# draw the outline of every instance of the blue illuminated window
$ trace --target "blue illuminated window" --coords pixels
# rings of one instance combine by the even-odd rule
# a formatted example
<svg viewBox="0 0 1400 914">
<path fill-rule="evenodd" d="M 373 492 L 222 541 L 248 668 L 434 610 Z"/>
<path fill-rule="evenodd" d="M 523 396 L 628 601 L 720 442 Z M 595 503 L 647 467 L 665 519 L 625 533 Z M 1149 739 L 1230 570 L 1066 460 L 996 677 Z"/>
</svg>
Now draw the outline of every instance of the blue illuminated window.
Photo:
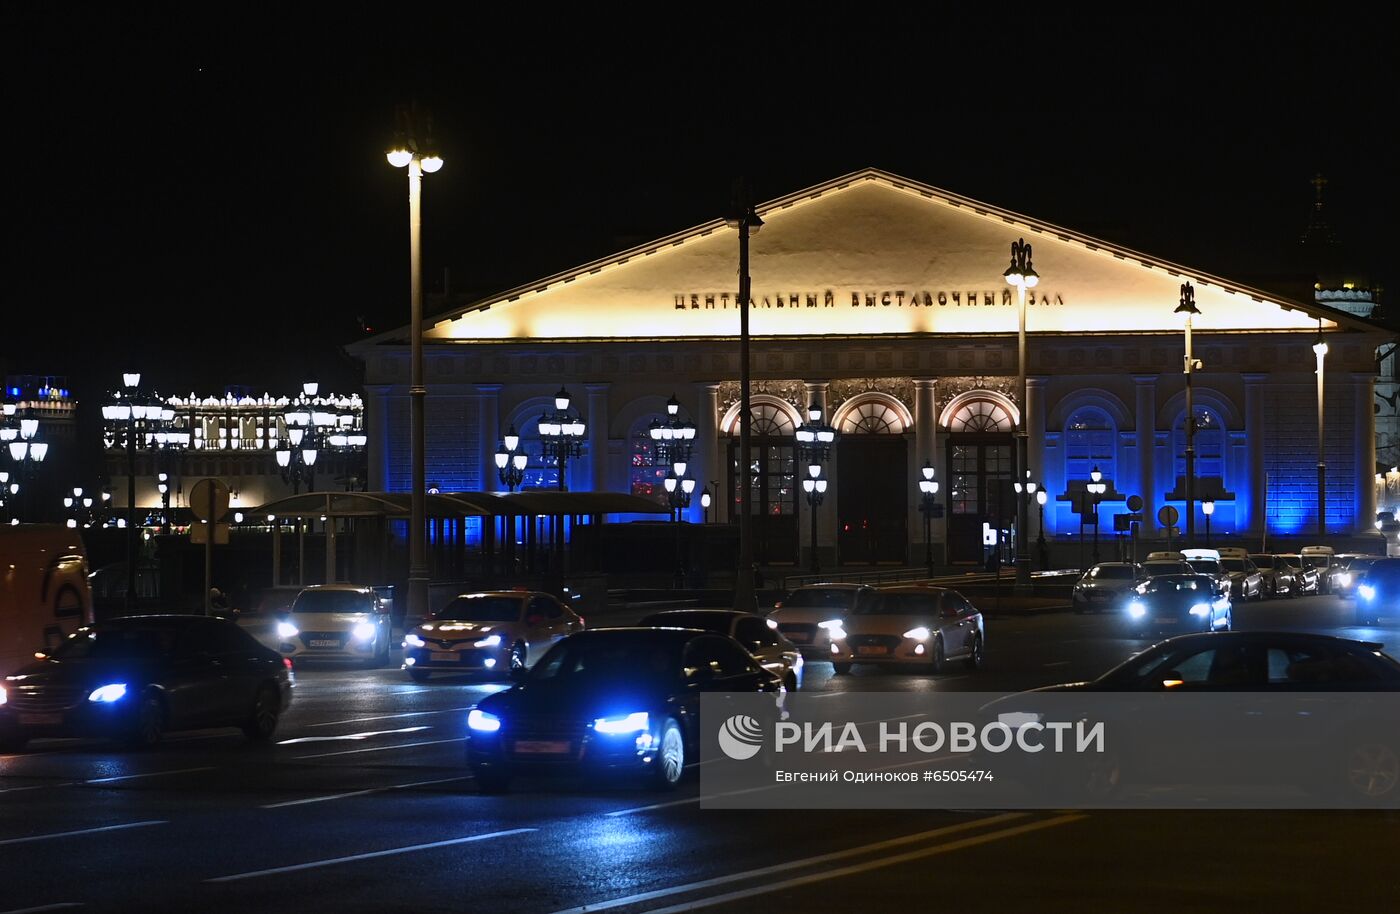
<svg viewBox="0 0 1400 914">
<path fill-rule="evenodd" d="M 1226 432 L 1219 414 L 1206 407 L 1196 406 L 1194 410 L 1196 418 L 1196 429 L 1194 437 L 1195 472 L 1197 479 L 1212 478 L 1220 479 L 1223 488 L 1225 473 L 1225 446 Z M 1185 458 L 1186 440 L 1185 417 L 1184 412 L 1177 420 L 1173 430 L 1173 450 L 1175 457 L 1175 476 L 1183 479 L 1186 473 Z"/>
<path fill-rule="evenodd" d="M 1105 411 L 1095 407 L 1084 407 L 1073 413 L 1065 425 L 1064 435 L 1065 447 L 1065 480 L 1087 480 L 1096 465 L 1106 480 L 1116 479 L 1116 430 L 1112 421 Z"/>
</svg>

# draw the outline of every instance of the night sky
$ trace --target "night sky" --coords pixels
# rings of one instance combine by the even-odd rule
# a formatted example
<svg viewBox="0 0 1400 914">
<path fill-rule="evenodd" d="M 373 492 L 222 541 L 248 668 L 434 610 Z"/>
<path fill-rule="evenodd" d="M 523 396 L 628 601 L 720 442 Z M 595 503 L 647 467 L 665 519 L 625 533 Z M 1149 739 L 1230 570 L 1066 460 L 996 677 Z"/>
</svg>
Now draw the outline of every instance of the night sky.
<svg viewBox="0 0 1400 914">
<path fill-rule="evenodd" d="M 425 180 L 426 285 L 482 296 L 722 215 L 734 176 L 746 173 L 760 202 L 868 165 L 1250 283 L 1297 277 L 1296 243 L 1310 212 L 1314 172 L 1330 177 L 1328 214 L 1357 272 L 1384 282 L 1392 271 L 1396 171 L 1386 138 L 1399 84 L 1385 41 L 1395 22 L 1247 20 L 1102 22 L 1071 18 L 959 21 L 940 15 L 900 21 L 854 7 L 746 22 L 653 5 L 636 12 L 610 7 L 562 20 L 542 6 L 515 20 L 383 4 L 346 4 L 288 14 L 269 5 L 186 5 L 131 13 L 63 6 L 61 12 L 4 11 L 7 261 L 0 359 L 7 370 L 64 375 L 89 403 L 134 365 L 161 391 L 219 392 L 228 383 L 289 393 L 310 376 L 344 391 L 359 377 L 339 345 L 408 321 L 407 180 L 384 161 L 396 103 L 415 98 L 432 109 L 446 168 Z"/>
</svg>

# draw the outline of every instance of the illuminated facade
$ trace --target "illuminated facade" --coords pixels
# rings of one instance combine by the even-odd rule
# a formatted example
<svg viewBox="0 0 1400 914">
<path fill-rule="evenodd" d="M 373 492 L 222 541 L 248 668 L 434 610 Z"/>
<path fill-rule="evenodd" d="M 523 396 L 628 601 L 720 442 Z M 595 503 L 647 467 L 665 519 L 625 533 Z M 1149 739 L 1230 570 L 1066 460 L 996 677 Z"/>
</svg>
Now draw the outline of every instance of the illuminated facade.
<svg viewBox="0 0 1400 914">
<path fill-rule="evenodd" d="M 1107 532 L 1130 494 L 1143 496 L 1143 536 L 1161 536 L 1156 512 L 1166 504 L 1184 510 L 1183 328 L 1175 311 L 1182 282 L 1195 287 L 1196 498 L 1216 501 L 1211 530 L 1217 537 L 1304 534 L 1316 529 L 1316 407 L 1313 342 L 1326 335 L 1327 527 L 1335 535 L 1371 529 L 1375 510 L 1374 352 L 1390 335 L 1368 320 L 1312 302 L 1291 301 L 870 168 L 759 206 L 764 225 L 752 243 L 754 524 L 760 561 L 795 564 L 810 547 L 793 436 L 808 403 L 820 404 L 839 436 L 825 473 L 832 485 L 816 529 L 823 563 L 904 562 L 924 555 L 917 480 L 924 461 L 934 462 L 944 514 L 932 523 L 935 554 L 953 562 L 981 560 L 981 525 L 1010 519 L 1013 431 L 1024 410 L 1032 478 L 1049 491 L 1044 534 L 1052 539 L 1079 533 L 1078 496 L 1096 465 L 1108 484 L 1098 512 Z M 737 235 L 717 220 L 438 316 L 425 328 L 428 479 L 446 491 L 497 490 L 494 456 L 501 435 L 513 424 L 531 458 L 534 485 L 551 485 L 534 426 L 562 383 L 588 425 L 584 453 L 567 467 L 569 489 L 649 492 L 658 477 L 643 438 L 673 392 L 697 430 L 688 476 L 717 492 L 711 522 L 733 520 L 738 391 Z M 366 365 L 371 487 L 403 492 L 409 487 L 407 330 L 400 328 L 348 347 Z M 1017 297 L 1002 277 L 1012 241 L 1031 241 L 1039 285 L 1027 293 L 1028 397 L 1016 385 Z M 698 500 L 686 517 L 702 520 Z"/>
</svg>

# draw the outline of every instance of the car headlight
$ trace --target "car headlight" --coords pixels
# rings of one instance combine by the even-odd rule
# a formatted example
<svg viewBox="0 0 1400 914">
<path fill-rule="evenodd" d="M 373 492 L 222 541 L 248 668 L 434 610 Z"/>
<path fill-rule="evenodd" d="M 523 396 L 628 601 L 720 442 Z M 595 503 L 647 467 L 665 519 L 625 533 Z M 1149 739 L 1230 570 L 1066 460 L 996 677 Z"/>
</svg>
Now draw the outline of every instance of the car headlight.
<svg viewBox="0 0 1400 914">
<path fill-rule="evenodd" d="M 370 641 L 376 636 L 377 628 L 375 624 L 371 622 L 361 622 L 355 626 L 352 632 L 354 639 L 360 641 Z"/>
<path fill-rule="evenodd" d="M 299 629 L 291 622 L 284 621 L 277 624 L 277 631 L 279 638 L 285 641 L 291 640 L 299 635 Z"/>
<path fill-rule="evenodd" d="M 7 693 L 5 687 L 0 687 L 0 705 L 4 705 L 7 701 Z"/>
<path fill-rule="evenodd" d="M 474 642 L 475 647 L 488 648 L 497 647 L 501 644 L 502 638 L 498 635 L 492 635 Z"/>
<path fill-rule="evenodd" d="M 410 632 L 405 635 L 404 642 L 405 646 L 422 648 L 426 646 L 425 640 L 415 633 Z"/>
<path fill-rule="evenodd" d="M 818 627 L 826 630 L 831 639 L 845 639 L 847 636 L 842 619 L 834 619 L 818 623 Z"/>
<path fill-rule="evenodd" d="M 919 626 L 907 631 L 903 633 L 903 637 L 919 641 L 927 641 L 931 634 L 929 629 L 923 626 Z"/>
<path fill-rule="evenodd" d="M 496 732 L 500 729 L 501 721 L 496 715 L 473 708 L 468 715 L 467 722 L 469 729 L 484 733 Z"/>
<path fill-rule="evenodd" d="M 1357 590 L 1361 597 L 1366 600 L 1374 600 L 1376 593 L 1375 589 L 1372 585 L 1366 584 L 1362 584 L 1358 586 Z"/>
<path fill-rule="evenodd" d="M 1342 572 L 1337 575 L 1337 582 L 1342 586 L 1350 586 L 1352 579 L 1352 575 L 1348 572 Z"/>
<path fill-rule="evenodd" d="M 1131 618 L 1138 619 L 1144 617 L 1147 611 L 1146 607 L 1141 601 L 1133 600 L 1128 607 L 1128 613 Z"/>
<path fill-rule="evenodd" d="M 633 733 L 649 729 L 649 714 L 645 712 L 635 712 L 628 715 L 594 719 L 594 732 L 613 735 Z"/>
<path fill-rule="evenodd" d="M 1198 603 L 1191 606 L 1189 611 L 1191 615 L 1202 617 L 1208 616 L 1211 611 L 1210 605 L 1203 603 Z"/>
<path fill-rule="evenodd" d="M 127 685 L 123 683 L 113 683 L 101 686 L 91 692 L 88 697 L 89 701 L 101 703 L 112 703 L 118 701 L 127 694 Z"/>
</svg>

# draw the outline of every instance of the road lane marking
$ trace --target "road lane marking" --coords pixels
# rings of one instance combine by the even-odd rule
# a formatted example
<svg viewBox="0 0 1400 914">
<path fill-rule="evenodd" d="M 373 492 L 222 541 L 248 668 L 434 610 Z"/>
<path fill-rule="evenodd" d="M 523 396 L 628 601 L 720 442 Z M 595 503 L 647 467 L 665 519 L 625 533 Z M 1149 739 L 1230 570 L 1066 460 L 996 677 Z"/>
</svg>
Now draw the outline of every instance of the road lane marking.
<svg viewBox="0 0 1400 914">
<path fill-rule="evenodd" d="M 366 731 L 358 733 L 330 736 L 301 737 L 278 741 L 277 746 L 314 742 L 349 740 L 358 741 L 377 736 L 416 732 L 433 728 L 429 725 L 420 725 L 392 730 L 378 731 Z"/>
<path fill-rule="evenodd" d="M 325 722 L 306 724 L 306 728 L 335 726 L 347 724 L 376 721 L 426 715 L 470 711 L 473 706 L 435 710 L 397 713 L 393 714 L 358 718 L 338 721 Z"/>
<path fill-rule="evenodd" d="M 553 914 L 584 914 L 638 903 L 662 897 L 689 892 L 737 881 L 743 881 L 794 869 L 803 868 L 876 852 L 890 848 L 1027 817 L 1027 813 L 1018 812 L 986 817 L 815 856 L 732 874 L 562 910 Z"/>
<path fill-rule="evenodd" d="M 646 914 L 677 914 L 776 891 L 781 891 L 814 883 L 839 878 L 955 851 L 1085 819 L 1084 814 L 1070 814 L 986 833 L 841 868 L 794 878 L 774 883 L 665 907 L 647 910 Z"/>
<path fill-rule="evenodd" d="M 339 751 L 292 757 L 296 761 L 361 753 L 385 751 L 446 743 L 463 743 L 465 738 L 457 738 L 418 742 L 389 746 Z"/>
<path fill-rule="evenodd" d="M 215 766 L 203 766 L 191 768 L 103 778 L 90 779 L 74 783 L 89 784 L 103 784 L 170 775 L 215 770 Z"/>
<path fill-rule="evenodd" d="M 211 883 L 221 883 L 298 871 L 412 852 L 492 839 L 537 831 L 537 828 L 519 828 L 489 833 L 353 855 L 213 878 L 204 881 Z"/>
<path fill-rule="evenodd" d="M 272 809 L 323 802 L 345 798 L 408 788 L 461 781 L 471 779 L 470 775 L 456 777 L 422 781 L 334 794 L 264 805 L 258 808 L 265 809 Z"/>
<path fill-rule="evenodd" d="M 85 906 L 84 903 L 57 903 L 20 909 L 14 909 L 4 912 L 0 912 L 0 914 L 39 914 L 39 912 L 43 912 L 80 907 Z"/>
<path fill-rule="evenodd" d="M 638 812 L 649 811 L 701 802 L 701 797 L 697 796 L 692 798 L 676 800 L 639 807 L 622 809 L 606 813 L 604 817 L 615 817 Z M 774 789 L 777 785 L 766 785 L 761 787 L 752 788 L 706 795 L 712 797 L 738 795 Z"/>
<path fill-rule="evenodd" d="M 1044 664 L 1046 668 L 1070 665 L 1072 661 L 1067 660 L 1063 661 L 1057 661 Z"/>
<path fill-rule="evenodd" d="M 159 825 L 168 824 L 168 820 L 149 820 L 139 822 L 77 830 L 18 838 L 0 840 L 0 846 L 17 844 L 104 832 L 138 828 Z"/>
</svg>

